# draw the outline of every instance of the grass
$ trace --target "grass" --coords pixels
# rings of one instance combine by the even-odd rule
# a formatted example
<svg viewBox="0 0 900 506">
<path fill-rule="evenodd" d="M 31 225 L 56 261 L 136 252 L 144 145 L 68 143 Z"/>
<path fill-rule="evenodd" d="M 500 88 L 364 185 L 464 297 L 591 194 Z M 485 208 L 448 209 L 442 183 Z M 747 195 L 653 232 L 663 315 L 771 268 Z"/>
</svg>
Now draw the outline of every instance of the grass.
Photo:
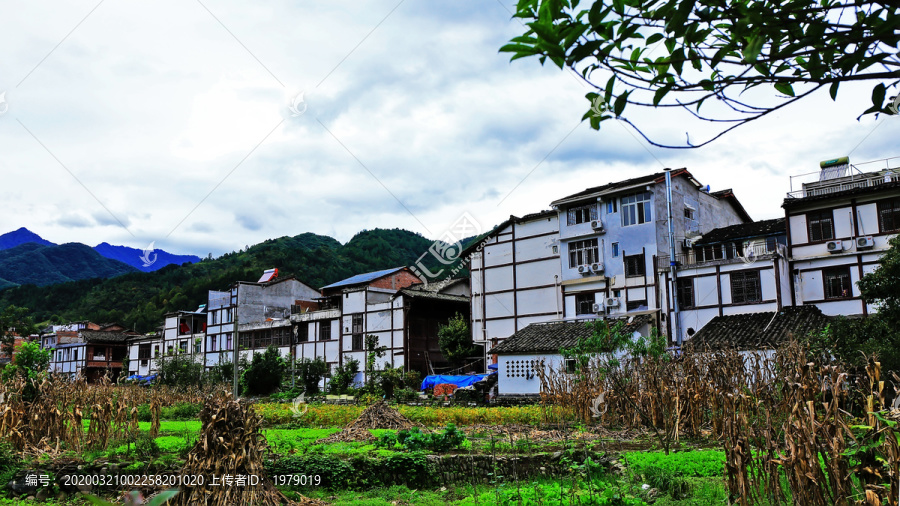
<svg viewBox="0 0 900 506">
<path fill-rule="evenodd" d="M 662 452 L 626 452 L 624 456 L 630 470 L 637 475 L 642 475 L 657 469 L 676 472 L 686 477 L 715 477 L 720 478 L 724 475 L 725 455 L 723 451 L 717 450 L 693 450 L 695 451 L 677 452 L 666 455 Z"/>
</svg>

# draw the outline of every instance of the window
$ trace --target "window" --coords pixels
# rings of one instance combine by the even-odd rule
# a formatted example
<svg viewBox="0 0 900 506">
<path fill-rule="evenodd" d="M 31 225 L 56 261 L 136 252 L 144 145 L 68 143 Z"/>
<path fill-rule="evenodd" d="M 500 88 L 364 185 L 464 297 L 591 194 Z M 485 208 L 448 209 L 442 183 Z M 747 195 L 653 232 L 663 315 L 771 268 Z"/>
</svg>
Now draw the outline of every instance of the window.
<svg viewBox="0 0 900 506">
<path fill-rule="evenodd" d="M 593 314 L 593 306 L 595 302 L 595 297 L 594 293 L 577 293 L 575 297 L 576 315 Z"/>
<path fill-rule="evenodd" d="M 678 305 L 680 309 L 689 309 L 695 307 L 695 303 L 693 279 L 687 278 L 677 280 L 677 289 Z"/>
<path fill-rule="evenodd" d="M 233 347 L 233 340 L 232 335 L 233 334 L 229 333 L 224 335 L 226 336 L 225 350 L 231 350 Z"/>
<path fill-rule="evenodd" d="M 225 323 L 229 323 L 233 322 L 233 309 L 226 309 L 224 313 L 224 321 Z"/>
<path fill-rule="evenodd" d="M 626 305 L 626 310 L 629 311 L 637 310 L 641 307 L 647 307 L 647 304 L 646 300 L 636 300 L 632 301 L 628 301 Z"/>
<path fill-rule="evenodd" d="M 684 210 L 684 219 L 694 221 L 695 219 L 695 210 L 687 207 L 685 207 Z"/>
<path fill-rule="evenodd" d="M 611 256 L 614 257 L 618 257 L 619 255 L 619 243 L 614 241 L 611 245 Z"/>
<path fill-rule="evenodd" d="M 187 353 L 188 347 L 188 342 L 185 340 L 183 340 L 179 342 L 179 352 L 182 353 Z"/>
<path fill-rule="evenodd" d="M 212 311 L 209 315 L 211 325 L 215 325 L 218 324 L 218 311 Z"/>
<path fill-rule="evenodd" d="M 192 351 L 196 354 L 201 352 L 201 343 L 200 338 L 196 338 L 194 344 L 194 351 Z"/>
<path fill-rule="evenodd" d="M 143 360 L 149 359 L 151 351 L 150 348 L 150 344 L 140 344 L 138 348 L 138 359 Z"/>
<path fill-rule="evenodd" d="M 566 359 L 565 362 L 565 372 L 568 374 L 573 374 L 575 373 L 577 369 L 576 360 L 574 359 Z"/>
<path fill-rule="evenodd" d="M 617 201 L 614 199 L 607 203 L 607 213 L 610 214 L 618 212 L 617 205 Z"/>
<path fill-rule="evenodd" d="M 352 318 L 351 329 L 351 333 L 356 334 L 363 332 L 363 314 L 353 314 L 351 318 Z"/>
<path fill-rule="evenodd" d="M 567 216 L 567 225 L 570 226 L 587 222 L 598 219 L 597 206 L 592 204 L 590 205 L 576 207 L 568 209 Z"/>
<path fill-rule="evenodd" d="M 878 202 L 877 207 L 880 230 L 882 232 L 893 232 L 900 231 L 900 198 L 896 198 L 886 201 Z"/>
<path fill-rule="evenodd" d="M 76 361 L 78 360 L 78 354 L 79 356 L 78 349 L 74 349 L 76 350 L 73 350 L 73 360 Z"/>
<path fill-rule="evenodd" d="M 834 299 L 847 298 L 852 296 L 852 285 L 849 267 L 836 267 L 834 268 L 825 269 L 822 271 L 824 283 L 824 291 L 826 299 Z"/>
<path fill-rule="evenodd" d="M 167 348 L 167 355 L 172 355 L 174 352 L 174 346 L 172 345 L 168 345 Z"/>
<path fill-rule="evenodd" d="M 628 277 L 645 276 L 645 270 L 644 253 L 637 255 L 628 255 L 624 256 L 625 274 Z"/>
<path fill-rule="evenodd" d="M 732 304 L 746 304 L 760 302 L 762 301 L 759 271 L 747 271 L 745 272 L 734 272 L 730 274 Z"/>
<path fill-rule="evenodd" d="M 363 350 L 363 334 L 357 334 L 352 336 L 352 351 L 359 351 Z"/>
<path fill-rule="evenodd" d="M 153 357 L 156 358 L 159 356 L 159 351 L 160 349 L 158 345 L 153 347 Z"/>
<path fill-rule="evenodd" d="M 704 246 L 696 248 L 695 250 L 698 261 L 707 261 L 723 259 L 725 257 L 723 245 L 711 245 L 709 246 Z"/>
<path fill-rule="evenodd" d="M 598 240 L 595 238 L 584 240 L 571 242 L 568 244 L 569 252 L 569 260 L 570 268 L 574 268 L 583 265 L 587 265 L 599 261 Z"/>
<path fill-rule="evenodd" d="M 824 241 L 834 239 L 833 213 L 830 211 L 825 211 L 809 213 L 806 214 L 810 242 Z"/>
<path fill-rule="evenodd" d="M 622 197 L 622 222 L 623 226 L 627 226 L 645 223 L 651 221 L 652 217 L 651 208 L 651 192 L 643 192 Z"/>
<path fill-rule="evenodd" d="M 217 336 L 209 336 L 208 339 L 208 344 L 207 349 L 210 351 L 217 351 Z"/>
<path fill-rule="evenodd" d="M 319 324 L 319 341 L 326 341 L 331 339 L 331 321 L 326 321 Z"/>
<path fill-rule="evenodd" d="M 552 250 L 552 254 L 556 255 L 559 253 L 559 249 L 558 245 L 553 245 L 551 249 Z"/>
<path fill-rule="evenodd" d="M 297 342 L 308 342 L 309 338 L 309 323 L 303 323 L 296 326 L 297 334 Z"/>
</svg>

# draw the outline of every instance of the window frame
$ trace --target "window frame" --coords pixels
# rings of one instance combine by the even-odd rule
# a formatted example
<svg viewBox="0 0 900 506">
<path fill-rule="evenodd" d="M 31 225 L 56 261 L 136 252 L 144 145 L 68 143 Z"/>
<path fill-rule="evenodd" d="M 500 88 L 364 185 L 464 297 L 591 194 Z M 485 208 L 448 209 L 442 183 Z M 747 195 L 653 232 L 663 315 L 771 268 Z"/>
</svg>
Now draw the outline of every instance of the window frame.
<svg viewBox="0 0 900 506">
<path fill-rule="evenodd" d="M 640 306 L 645 306 L 649 307 L 648 303 L 646 299 L 637 299 L 635 300 L 630 300 L 626 302 L 626 311 L 630 311 L 637 310 Z"/>
<path fill-rule="evenodd" d="M 678 286 L 676 286 L 676 293 L 679 309 L 692 309 L 696 307 L 695 291 L 694 286 L 694 278 L 678 278 L 677 280 Z M 687 298 L 689 294 L 689 301 Z"/>
<path fill-rule="evenodd" d="M 365 351 L 365 347 L 364 338 L 363 334 L 353 334 L 351 341 L 351 351 Z"/>
<path fill-rule="evenodd" d="M 833 210 L 808 211 L 805 216 L 806 217 L 808 238 L 808 243 L 818 243 L 835 240 L 834 215 Z M 823 223 L 827 221 L 829 224 L 830 237 L 824 237 Z M 814 230 L 818 230 L 820 237 L 814 237 Z M 813 224 L 815 220 L 816 228 Z"/>
<path fill-rule="evenodd" d="M 895 198 L 886 199 L 876 202 L 876 211 L 878 218 L 879 229 L 880 233 L 891 233 L 900 232 L 900 197 L 893 197 Z M 894 228 L 885 228 L 885 215 L 890 213 L 890 220 L 892 223 Z"/>
<path fill-rule="evenodd" d="M 838 300 L 853 299 L 853 283 L 851 270 L 849 265 L 846 266 L 835 266 L 822 269 L 821 273 L 823 285 L 823 294 L 824 300 Z M 847 282 L 846 291 L 847 295 L 829 296 L 830 287 L 829 276 L 835 273 L 835 272 L 840 270 L 839 275 L 840 278 L 846 277 Z M 843 284 L 841 281 L 842 289 L 844 289 Z M 833 277 L 837 279 L 838 275 Z"/>
<path fill-rule="evenodd" d="M 332 340 L 331 320 L 326 320 L 319 323 L 318 336 L 318 341 L 327 341 Z"/>
<path fill-rule="evenodd" d="M 611 245 L 611 256 L 614 258 L 618 258 L 620 253 L 619 242 L 612 242 Z"/>
<path fill-rule="evenodd" d="M 577 241 L 572 241 L 567 244 L 568 248 L 569 268 L 576 268 L 583 265 L 589 265 L 596 262 L 600 262 L 599 251 L 599 242 L 596 237 Z M 579 255 L 583 263 L 576 263 Z"/>
<path fill-rule="evenodd" d="M 620 204 L 622 217 L 622 227 L 638 225 L 652 222 L 652 192 L 648 191 L 644 191 L 622 196 Z"/>
<path fill-rule="evenodd" d="M 571 226 L 590 222 L 599 219 L 598 209 L 596 204 L 587 204 L 585 205 L 577 206 L 567 209 L 567 226 Z"/>
<path fill-rule="evenodd" d="M 623 255 L 624 271 L 626 277 L 646 277 L 646 263 L 645 254 L 643 253 L 632 255 Z M 639 260 L 636 265 L 640 268 L 637 272 L 632 271 L 630 274 L 629 262 L 633 262 L 635 258 Z"/>
<path fill-rule="evenodd" d="M 731 292 L 731 305 L 737 305 L 757 304 L 764 302 L 761 286 L 761 278 L 759 270 L 749 270 L 745 271 L 735 271 L 729 273 L 729 281 Z M 749 296 L 753 294 L 747 290 L 748 283 L 752 283 L 752 287 L 758 298 L 754 300 Z M 737 296 L 739 293 L 742 295 L 739 301 Z"/>
<path fill-rule="evenodd" d="M 595 292 L 582 292 L 578 293 L 575 293 L 575 315 L 594 315 L 593 306 L 596 302 L 596 296 Z M 586 303 L 589 307 L 587 312 L 582 312 L 582 308 Z"/>
</svg>

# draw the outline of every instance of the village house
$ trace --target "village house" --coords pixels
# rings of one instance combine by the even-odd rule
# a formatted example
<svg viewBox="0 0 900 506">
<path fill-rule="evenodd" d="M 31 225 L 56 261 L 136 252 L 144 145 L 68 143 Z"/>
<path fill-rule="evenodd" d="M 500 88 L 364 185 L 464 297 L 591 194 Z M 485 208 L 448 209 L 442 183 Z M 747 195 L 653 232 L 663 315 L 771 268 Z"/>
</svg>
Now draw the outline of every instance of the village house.
<svg viewBox="0 0 900 506">
<path fill-rule="evenodd" d="M 112 381 L 116 381 L 122 372 L 124 360 L 128 353 L 128 339 L 138 334 L 118 324 L 100 324 L 84 321 L 65 325 L 53 326 L 51 333 L 41 336 L 42 348 L 51 350 L 50 372 L 68 376 L 72 378 L 82 375 L 90 382 L 97 382 L 104 376 L 108 376 Z"/>
<path fill-rule="evenodd" d="M 884 164 L 884 168 L 863 172 L 844 158 L 820 163 L 820 172 L 791 177 L 793 187 L 793 179 L 801 179 L 801 188 L 790 192 L 783 204 L 786 219 L 788 255 L 790 259 L 791 305 L 816 304 L 826 315 L 868 315 L 876 309 L 862 301 L 857 283 L 864 275 L 876 269 L 881 256 L 889 247 L 888 241 L 900 231 L 900 166 L 888 167 L 891 161 L 897 162 L 900 158 L 887 159 L 859 165 Z M 805 178 L 813 181 L 802 182 Z"/>
</svg>

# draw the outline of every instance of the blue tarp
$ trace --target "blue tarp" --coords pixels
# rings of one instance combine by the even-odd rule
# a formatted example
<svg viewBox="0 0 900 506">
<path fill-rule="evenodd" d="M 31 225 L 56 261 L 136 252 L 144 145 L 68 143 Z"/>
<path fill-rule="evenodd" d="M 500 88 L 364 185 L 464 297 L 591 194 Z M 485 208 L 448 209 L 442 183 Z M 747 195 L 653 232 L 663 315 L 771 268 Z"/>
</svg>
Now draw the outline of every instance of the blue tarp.
<svg viewBox="0 0 900 506">
<path fill-rule="evenodd" d="M 460 388 L 463 387 L 469 386 L 487 377 L 489 374 L 475 374 L 473 375 L 456 376 L 446 375 L 434 375 L 426 376 L 421 385 L 421 390 L 425 390 L 439 384 L 453 384 Z"/>
<path fill-rule="evenodd" d="M 131 380 L 144 381 L 151 382 L 156 379 L 157 375 L 156 374 L 152 374 L 152 375 L 143 376 L 137 375 L 132 375 L 126 378 L 126 380 Z"/>
</svg>

